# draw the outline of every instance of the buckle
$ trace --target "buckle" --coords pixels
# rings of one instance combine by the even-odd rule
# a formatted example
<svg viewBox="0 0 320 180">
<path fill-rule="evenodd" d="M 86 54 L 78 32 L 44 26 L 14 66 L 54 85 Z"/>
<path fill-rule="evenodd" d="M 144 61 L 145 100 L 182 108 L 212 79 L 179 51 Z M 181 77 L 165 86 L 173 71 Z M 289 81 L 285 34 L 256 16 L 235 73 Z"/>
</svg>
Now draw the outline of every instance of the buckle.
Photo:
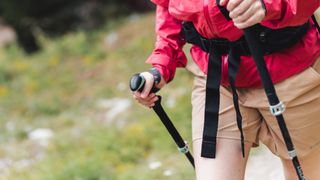
<svg viewBox="0 0 320 180">
<path fill-rule="evenodd" d="M 181 153 L 185 154 L 189 152 L 189 147 L 187 142 L 185 140 L 185 146 L 181 148 L 179 146 L 178 149 Z"/>
<path fill-rule="evenodd" d="M 292 159 L 297 156 L 297 154 L 295 150 L 290 150 L 292 151 L 288 151 L 289 157 Z"/>
<path fill-rule="evenodd" d="M 270 106 L 269 108 L 272 115 L 275 116 L 281 115 L 285 110 L 285 105 L 281 102 L 280 102 L 276 105 Z"/>
</svg>

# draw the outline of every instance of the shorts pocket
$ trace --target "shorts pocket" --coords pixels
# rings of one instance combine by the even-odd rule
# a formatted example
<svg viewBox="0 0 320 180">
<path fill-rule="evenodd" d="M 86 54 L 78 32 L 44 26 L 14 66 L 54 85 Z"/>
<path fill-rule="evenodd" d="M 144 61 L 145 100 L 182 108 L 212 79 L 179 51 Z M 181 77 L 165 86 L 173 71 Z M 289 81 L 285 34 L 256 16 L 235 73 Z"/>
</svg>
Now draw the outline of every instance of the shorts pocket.
<svg viewBox="0 0 320 180">
<path fill-rule="evenodd" d="M 311 68 L 313 73 L 318 77 L 319 80 L 320 78 L 320 58 L 318 58 L 314 64 L 313 64 Z"/>
</svg>

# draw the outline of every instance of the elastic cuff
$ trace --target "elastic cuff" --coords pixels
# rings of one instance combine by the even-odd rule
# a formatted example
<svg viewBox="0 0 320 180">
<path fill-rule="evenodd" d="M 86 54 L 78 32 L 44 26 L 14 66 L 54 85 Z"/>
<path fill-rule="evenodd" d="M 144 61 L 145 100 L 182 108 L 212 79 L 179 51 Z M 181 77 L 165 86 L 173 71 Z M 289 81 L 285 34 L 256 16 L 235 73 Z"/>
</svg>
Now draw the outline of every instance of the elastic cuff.
<svg viewBox="0 0 320 180">
<path fill-rule="evenodd" d="M 153 64 L 153 67 L 157 69 L 160 73 L 161 75 L 164 79 L 166 83 L 170 82 L 172 80 L 170 72 L 168 68 L 164 68 L 166 67 L 158 64 Z"/>
<path fill-rule="evenodd" d="M 168 83 L 173 79 L 175 72 L 176 64 L 173 63 L 176 63 L 170 60 L 171 58 L 165 55 L 159 54 L 153 54 L 147 59 L 146 63 L 150 64 L 158 70 L 163 77 L 166 82 L 167 83 Z"/>
</svg>

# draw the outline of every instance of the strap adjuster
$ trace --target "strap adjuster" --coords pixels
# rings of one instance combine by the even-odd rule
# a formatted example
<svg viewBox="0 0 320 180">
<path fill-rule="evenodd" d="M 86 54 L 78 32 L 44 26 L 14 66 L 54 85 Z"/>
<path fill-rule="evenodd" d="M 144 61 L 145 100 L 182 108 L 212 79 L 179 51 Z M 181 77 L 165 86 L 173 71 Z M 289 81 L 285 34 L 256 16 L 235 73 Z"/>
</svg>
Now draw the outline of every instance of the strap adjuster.
<svg viewBox="0 0 320 180">
<path fill-rule="evenodd" d="M 270 106 L 269 108 L 272 115 L 275 116 L 281 115 L 285 110 L 285 104 L 284 106 L 283 102 L 280 102 L 276 105 Z"/>
<path fill-rule="evenodd" d="M 179 146 L 178 149 L 182 154 L 185 154 L 189 152 L 189 147 L 187 142 L 185 140 L 185 146 L 181 148 Z"/>
<path fill-rule="evenodd" d="M 294 157 L 297 157 L 297 154 L 295 150 L 290 150 L 292 151 L 288 151 L 289 156 L 292 160 Z"/>
</svg>

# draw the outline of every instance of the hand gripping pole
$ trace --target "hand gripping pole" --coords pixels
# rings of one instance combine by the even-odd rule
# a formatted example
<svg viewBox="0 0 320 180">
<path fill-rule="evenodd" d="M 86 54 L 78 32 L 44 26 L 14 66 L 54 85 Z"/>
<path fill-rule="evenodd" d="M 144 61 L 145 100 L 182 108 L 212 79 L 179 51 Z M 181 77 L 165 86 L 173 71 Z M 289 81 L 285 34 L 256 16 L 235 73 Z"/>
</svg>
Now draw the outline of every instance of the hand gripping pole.
<svg viewBox="0 0 320 180">
<path fill-rule="evenodd" d="M 178 150 L 185 155 L 193 167 L 195 167 L 194 164 L 194 159 L 189 150 L 189 148 L 187 142 L 183 140 L 181 136 L 168 116 L 161 104 L 161 96 L 158 96 L 158 101 L 155 102 L 155 106 L 153 107 L 152 107 L 155 112 L 158 116 L 175 142 L 178 147 Z M 138 74 L 135 74 L 131 79 L 129 84 L 131 91 L 142 91 L 144 87 L 145 83 L 145 81 L 144 77 Z M 154 87 L 151 91 L 155 93 L 160 90 Z"/>
</svg>

